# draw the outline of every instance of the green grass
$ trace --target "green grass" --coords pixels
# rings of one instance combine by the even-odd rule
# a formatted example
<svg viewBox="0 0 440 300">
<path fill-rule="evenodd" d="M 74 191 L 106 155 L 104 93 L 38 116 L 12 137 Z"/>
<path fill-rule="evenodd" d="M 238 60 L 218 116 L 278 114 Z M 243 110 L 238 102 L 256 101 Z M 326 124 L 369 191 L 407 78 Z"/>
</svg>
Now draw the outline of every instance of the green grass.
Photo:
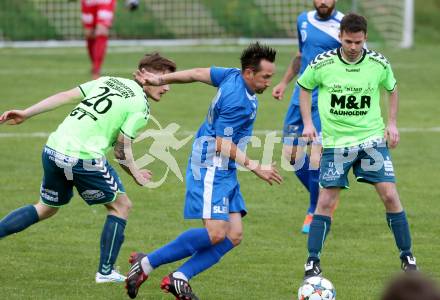
<svg viewBox="0 0 440 300">
<path fill-rule="evenodd" d="M 291 173 L 282 171 L 285 181 L 281 186 L 268 186 L 250 173 L 240 172 L 241 188 L 250 213 L 244 220 L 245 233 L 242 245 L 230 253 L 216 266 L 193 279 L 192 286 L 202 299 L 214 300 L 231 299 L 294 299 L 303 274 L 303 264 L 306 257 L 306 237 L 298 233 L 307 207 L 307 194 Z M 99 206 L 89 207 L 77 196 L 52 219 L 31 227 L 23 232 L 0 241 L 0 299 L 126 299 L 122 285 L 96 285 L 93 280 L 99 257 L 99 237 L 105 218 L 105 209 Z M 323 271 L 336 287 L 339 300 L 377 299 L 386 281 L 400 269 L 393 238 L 386 225 L 383 207 L 371 186 L 355 183 L 351 177 L 351 189 L 342 194 L 339 208 L 322 256 Z M 437 223 L 439 207 L 438 171 L 440 166 L 436 155 L 440 146 L 440 132 L 402 132 L 400 147 L 392 151 L 400 194 L 407 211 L 413 237 L 414 251 L 422 270 L 433 277 L 439 279 L 440 228 Z M 72 87 L 89 79 L 89 66 L 85 49 L 0 49 L 0 112 L 13 107 L 23 108 L 50 94 Z M 201 223 L 184 221 L 182 215 L 184 185 L 172 174 L 159 189 L 140 189 L 117 167 L 134 206 L 126 231 L 125 241 L 117 263 L 125 273 L 128 269 L 127 257 L 132 250 L 151 251 L 172 239 L 183 230 Z M 399 127 L 423 129 L 440 126 L 438 104 L 440 65 L 436 60 L 425 61 L 419 57 L 435 57 L 440 50 L 438 46 L 423 46 L 413 50 L 380 49 L 392 63 L 399 84 L 400 100 Z M 46 138 L 18 136 L 0 139 L 0 193 L 1 197 L 0 218 L 18 207 L 37 201 L 42 172 L 40 154 Z M 184 130 L 195 131 L 204 118 L 215 89 L 202 84 L 175 85 L 162 102 L 152 104 L 152 113 L 164 126 L 174 121 Z M 190 48 L 160 49 L 163 53 L 176 61 L 180 69 L 210 65 L 237 66 L 241 47 L 199 47 Z M 289 95 L 281 102 L 273 101 L 268 91 L 260 99 L 260 108 L 255 130 L 281 129 Z M 140 56 L 151 49 L 138 48 L 109 50 L 104 71 L 115 75 L 129 77 Z M 52 132 L 72 107 L 64 107 L 35 118 L 19 126 L 0 126 L 0 133 Z M 140 291 L 139 299 L 172 299 L 161 293 L 158 286 L 162 277 L 179 265 L 171 264 L 157 269 Z M 294 49 L 280 47 L 275 82 L 281 77 Z M 173 152 L 184 174 L 190 149 L 189 145 Z M 262 148 L 250 148 L 248 154 L 254 158 L 261 158 Z M 158 177 L 165 167 L 156 161 L 151 167 Z M 280 161 L 280 144 L 274 150 L 274 159 Z M 148 143 L 137 145 L 137 151 L 145 152 Z"/>
</svg>

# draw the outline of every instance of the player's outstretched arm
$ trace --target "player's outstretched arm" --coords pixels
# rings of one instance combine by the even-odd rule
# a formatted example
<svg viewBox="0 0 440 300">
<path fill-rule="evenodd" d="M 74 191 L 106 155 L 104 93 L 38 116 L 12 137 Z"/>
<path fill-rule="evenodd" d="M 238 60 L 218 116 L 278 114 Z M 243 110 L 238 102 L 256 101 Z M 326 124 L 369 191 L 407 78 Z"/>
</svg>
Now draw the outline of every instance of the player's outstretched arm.
<svg viewBox="0 0 440 300">
<path fill-rule="evenodd" d="M 132 140 L 122 134 L 119 134 L 116 143 L 114 147 L 114 153 L 115 157 L 122 168 L 131 176 L 132 176 L 135 181 L 138 185 L 143 186 L 147 184 L 150 180 L 152 176 L 152 172 L 148 170 L 144 169 L 140 169 L 136 166 L 133 154 L 132 147 Z"/>
<path fill-rule="evenodd" d="M 137 70 L 137 71 L 133 73 L 135 80 L 143 85 L 150 85 L 157 86 L 175 83 L 181 83 L 202 82 L 207 84 L 212 85 L 210 73 L 210 68 L 196 68 L 192 69 L 186 70 L 170 73 L 164 74 L 156 74 L 148 72 L 144 69 L 141 71 Z"/>
<path fill-rule="evenodd" d="M 304 125 L 302 136 L 310 139 L 315 140 L 317 136 L 317 133 L 315 127 L 314 127 L 311 115 L 311 105 L 310 101 L 311 97 L 311 92 L 302 88 L 300 88 L 299 100 L 300 104 L 300 110 L 302 118 Z"/>
<path fill-rule="evenodd" d="M 388 121 L 387 126 L 385 130 L 385 140 L 386 138 L 390 147 L 391 148 L 395 148 L 398 144 L 400 139 L 399 132 L 397 128 L 397 124 L 398 102 L 398 96 L 397 87 L 395 87 L 395 89 L 390 93 L 389 98 L 389 102 Z"/>
<path fill-rule="evenodd" d="M 301 53 L 299 51 L 297 54 L 292 60 L 289 64 L 289 65 L 280 83 L 275 86 L 272 91 L 272 96 L 276 99 L 281 101 L 283 97 L 286 89 L 288 85 L 292 80 L 299 72 L 300 68 L 301 57 Z"/>
<path fill-rule="evenodd" d="M 32 116 L 52 110 L 58 107 L 71 102 L 76 101 L 82 98 L 81 90 L 77 87 L 76 88 L 66 91 L 61 92 L 51 96 L 33 105 L 24 110 L 13 110 L 4 112 L 0 117 L 0 124 L 7 122 L 11 125 L 16 125 L 21 123 Z"/>
<path fill-rule="evenodd" d="M 271 185 L 275 182 L 280 184 L 283 180 L 277 169 L 275 168 L 274 164 L 266 165 L 261 165 L 256 161 L 252 160 L 246 156 L 246 154 L 239 149 L 231 140 L 220 138 L 222 137 L 216 137 L 216 148 L 217 152 L 220 152 L 242 166 L 250 170 L 263 180 L 267 182 Z"/>
</svg>

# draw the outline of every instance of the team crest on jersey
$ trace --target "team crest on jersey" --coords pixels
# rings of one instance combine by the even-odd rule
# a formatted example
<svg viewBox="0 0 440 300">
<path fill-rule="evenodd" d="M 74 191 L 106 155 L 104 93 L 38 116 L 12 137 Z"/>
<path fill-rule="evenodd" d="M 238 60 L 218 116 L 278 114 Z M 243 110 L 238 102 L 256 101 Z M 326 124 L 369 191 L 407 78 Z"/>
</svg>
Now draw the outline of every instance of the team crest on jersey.
<svg viewBox="0 0 440 300">
<path fill-rule="evenodd" d="M 300 33 L 301 34 L 301 38 L 302 42 L 305 42 L 307 38 L 307 34 L 306 30 L 301 30 Z"/>
<path fill-rule="evenodd" d="M 364 90 L 364 94 L 372 94 L 374 92 L 374 88 L 371 87 L 371 83 L 369 82 L 368 81 L 368 85 L 367 88 Z"/>
</svg>

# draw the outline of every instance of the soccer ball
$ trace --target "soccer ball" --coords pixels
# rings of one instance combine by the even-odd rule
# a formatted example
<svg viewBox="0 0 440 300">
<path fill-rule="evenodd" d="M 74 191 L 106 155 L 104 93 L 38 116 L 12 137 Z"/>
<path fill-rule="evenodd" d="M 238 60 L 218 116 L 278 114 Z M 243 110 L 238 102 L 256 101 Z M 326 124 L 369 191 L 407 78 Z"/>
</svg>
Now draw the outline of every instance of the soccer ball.
<svg viewBox="0 0 440 300">
<path fill-rule="evenodd" d="M 328 279 L 318 276 L 315 276 L 305 279 L 298 291 L 298 300 L 332 300 L 336 299 L 336 292 L 332 283 Z"/>
</svg>

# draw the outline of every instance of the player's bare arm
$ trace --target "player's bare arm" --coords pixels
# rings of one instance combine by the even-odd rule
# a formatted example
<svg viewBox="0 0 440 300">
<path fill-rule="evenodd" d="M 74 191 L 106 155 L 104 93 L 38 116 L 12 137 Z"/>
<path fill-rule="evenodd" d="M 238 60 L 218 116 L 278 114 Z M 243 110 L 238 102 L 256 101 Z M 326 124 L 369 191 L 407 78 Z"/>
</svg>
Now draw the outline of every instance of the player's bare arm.
<svg viewBox="0 0 440 300">
<path fill-rule="evenodd" d="M 152 73 L 145 70 L 139 71 L 139 70 L 134 73 L 135 80 L 144 85 L 150 85 L 157 86 L 174 83 L 181 83 L 202 82 L 207 84 L 212 85 L 210 73 L 210 68 L 195 68 L 193 69 L 185 70 L 177 72 L 164 74 L 162 75 Z"/>
<path fill-rule="evenodd" d="M 24 110 L 12 110 L 4 112 L 0 117 L 0 124 L 7 122 L 11 125 L 17 125 L 23 122 L 27 119 L 35 115 L 43 113 L 54 109 L 60 106 L 78 101 L 83 98 L 80 90 L 77 86 L 76 88 L 58 93 L 47 98 L 29 107 Z"/>
<path fill-rule="evenodd" d="M 390 148 L 394 148 L 398 145 L 400 138 L 399 133 L 397 127 L 398 102 L 398 94 L 397 87 L 395 87 L 393 91 L 389 94 L 389 99 L 388 122 L 385 131 L 385 137 L 387 140 L 389 144 Z"/>
<path fill-rule="evenodd" d="M 283 180 L 277 169 L 275 168 L 273 164 L 269 165 L 262 165 L 246 156 L 246 154 L 239 149 L 236 144 L 229 140 L 218 137 L 216 139 L 216 150 L 226 156 L 233 160 L 242 166 L 250 170 L 263 180 L 267 182 L 271 185 L 275 182 L 279 184 L 282 183 Z"/>
<path fill-rule="evenodd" d="M 272 91 L 272 96 L 276 99 L 281 101 L 283 97 L 287 86 L 292 80 L 299 72 L 301 64 L 301 54 L 299 51 L 296 56 L 293 58 L 288 67 L 280 83 L 275 86 Z"/>
<path fill-rule="evenodd" d="M 148 170 L 144 169 L 138 169 L 135 163 L 132 148 L 132 140 L 128 138 L 123 134 L 119 134 L 116 143 L 114 147 L 114 153 L 115 157 L 122 168 L 131 176 L 132 176 L 135 181 L 138 185 L 143 186 L 149 182 L 152 176 L 152 172 Z"/>
<path fill-rule="evenodd" d="M 303 137 L 308 137 L 306 138 L 314 139 L 317 137 L 317 133 L 315 127 L 314 127 L 311 115 L 311 105 L 310 101 L 311 97 L 311 92 L 303 88 L 300 88 L 300 93 L 299 97 L 300 103 L 300 110 L 304 125 L 303 134 L 302 132 Z"/>
</svg>

